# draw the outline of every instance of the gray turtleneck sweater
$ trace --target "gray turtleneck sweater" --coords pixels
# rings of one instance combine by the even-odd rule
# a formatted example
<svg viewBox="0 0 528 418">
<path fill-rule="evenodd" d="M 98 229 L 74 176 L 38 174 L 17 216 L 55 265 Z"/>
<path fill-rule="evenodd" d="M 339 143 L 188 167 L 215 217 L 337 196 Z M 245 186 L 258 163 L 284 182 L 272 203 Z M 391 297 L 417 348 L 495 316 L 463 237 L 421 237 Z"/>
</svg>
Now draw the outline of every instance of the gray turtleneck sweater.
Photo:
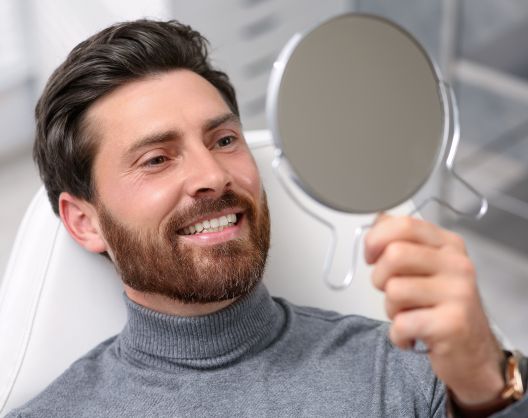
<svg viewBox="0 0 528 418">
<path fill-rule="evenodd" d="M 230 417 L 321 416 L 336 417 L 444 417 L 444 388 L 431 371 L 426 356 L 396 349 L 388 341 L 386 324 L 356 316 L 346 316 L 318 309 L 294 306 L 284 300 L 271 298 L 263 285 L 259 285 L 252 293 L 223 310 L 206 316 L 186 318 L 161 314 L 142 307 L 127 299 L 128 323 L 120 334 L 102 343 L 77 361 L 42 393 L 23 407 L 12 412 L 8 417 Z"/>
</svg>

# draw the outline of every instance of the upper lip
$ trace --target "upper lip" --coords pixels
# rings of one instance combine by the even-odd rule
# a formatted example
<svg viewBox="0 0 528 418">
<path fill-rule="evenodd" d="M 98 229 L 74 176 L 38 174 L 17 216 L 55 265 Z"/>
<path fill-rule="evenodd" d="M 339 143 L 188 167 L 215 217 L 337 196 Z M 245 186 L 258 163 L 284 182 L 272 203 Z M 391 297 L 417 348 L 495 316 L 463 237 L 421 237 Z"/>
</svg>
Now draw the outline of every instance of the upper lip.
<svg viewBox="0 0 528 418">
<path fill-rule="evenodd" d="M 237 214 L 237 215 L 243 212 L 242 208 L 237 207 L 233 207 L 231 208 L 227 208 L 219 212 L 217 212 L 211 213 L 196 219 L 185 224 L 180 230 L 184 230 L 183 229 L 192 225 L 203 222 L 203 221 L 217 218 L 233 213 Z"/>
</svg>

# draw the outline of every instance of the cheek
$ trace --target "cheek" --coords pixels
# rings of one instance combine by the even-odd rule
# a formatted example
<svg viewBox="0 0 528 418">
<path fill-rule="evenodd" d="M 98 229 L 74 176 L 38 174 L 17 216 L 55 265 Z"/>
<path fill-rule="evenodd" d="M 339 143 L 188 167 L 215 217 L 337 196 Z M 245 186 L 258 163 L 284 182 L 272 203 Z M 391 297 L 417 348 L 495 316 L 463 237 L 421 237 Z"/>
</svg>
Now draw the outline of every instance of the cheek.
<svg viewBox="0 0 528 418">
<path fill-rule="evenodd" d="M 151 185 L 141 187 L 134 191 L 138 197 L 133 200 L 135 203 L 134 211 L 139 212 L 139 216 L 143 222 L 151 220 L 154 221 L 163 217 L 166 213 L 171 211 L 175 206 L 174 198 L 176 194 L 174 189 L 176 185 L 169 182 L 163 184 L 159 184 L 155 187 L 151 187 Z"/>
<path fill-rule="evenodd" d="M 232 175 L 238 185 L 249 192 L 253 196 L 258 196 L 261 189 L 261 181 L 259 172 L 255 162 L 251 155 L 248 155 L 242 158 L 232 165 Z"/>
<path fill-rule="evenodd" d="M 164 217 L 175 208 L 177 197 L 179 195 L 177 182 L 166 179 L 160 178 L 155 181 L 149 181 L 129 178 L 117 184 L 108 184 L 101 191 L 103 196 L 101 196 L 107 207 L 116 218 L 130 225 L 151 226 L 155 228 Z"/>
</svg>

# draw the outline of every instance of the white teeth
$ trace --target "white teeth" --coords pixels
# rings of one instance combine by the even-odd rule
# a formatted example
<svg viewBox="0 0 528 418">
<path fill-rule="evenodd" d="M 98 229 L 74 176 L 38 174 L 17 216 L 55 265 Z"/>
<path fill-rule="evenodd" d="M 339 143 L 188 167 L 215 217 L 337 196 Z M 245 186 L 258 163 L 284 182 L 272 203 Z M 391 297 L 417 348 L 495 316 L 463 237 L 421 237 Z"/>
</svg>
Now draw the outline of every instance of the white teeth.
<svg viewBox="0 0 528 418">
<path fill-rule="evenodd" d="M 221 232 L 224 228 L 229 226 L 235 224 L 237 220 L 237 216 L 234 214 L 229 214 L 227 215 L 197 223 L 193 225 L 183 228 L 182 233 L 185 235 L 190 235 L 198 233 Z"/>
</svg>

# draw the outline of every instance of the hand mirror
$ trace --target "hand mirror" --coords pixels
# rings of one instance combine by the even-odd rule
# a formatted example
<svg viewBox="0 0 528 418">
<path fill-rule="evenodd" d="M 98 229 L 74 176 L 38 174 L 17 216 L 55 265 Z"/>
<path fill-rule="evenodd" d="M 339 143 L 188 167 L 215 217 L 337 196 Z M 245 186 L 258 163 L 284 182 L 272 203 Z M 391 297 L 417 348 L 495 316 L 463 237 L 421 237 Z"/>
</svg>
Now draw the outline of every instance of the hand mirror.
<svg viewBox="0 0 528 418">
<path fill-rule="evenodd" d="M 267 115 L 276 150 L 276 156 L 273 165 L 283 186 L 291 190 L 290 180 L 319 203 L 341 212 L 361 214 L 385 211 L 413 197 L 423 186 L 435 171 L 441 169 L 461 182 L 481 200 L 479 211 L 471 216 L 479 218 L 487 211 L 487 201 L 453 171 L 453 162 L 459 136 L 458 117 L 454 96 L 423 47 L 406 30 L 383 18 L 364 14 L 347 14 L 329 20 L 303 34 L 296 34 L 283 49 L 273 67 L 268 88 Z M 352 266 L 343 283 L 335 284 L 327 278 L 335 247 L 336 233 L 328 254 L 325 269 L 325 281 L 333 289 L 347 288 L 353 278 L 360 238 L 368 225 L 356 229 Z M 461 214 L 465 214 L 433 195 L 419 205 L 417 210 L 433 200 Z M 328 222 L 311 212 L 314 216 L 332 228 Z"/>
</svg>

